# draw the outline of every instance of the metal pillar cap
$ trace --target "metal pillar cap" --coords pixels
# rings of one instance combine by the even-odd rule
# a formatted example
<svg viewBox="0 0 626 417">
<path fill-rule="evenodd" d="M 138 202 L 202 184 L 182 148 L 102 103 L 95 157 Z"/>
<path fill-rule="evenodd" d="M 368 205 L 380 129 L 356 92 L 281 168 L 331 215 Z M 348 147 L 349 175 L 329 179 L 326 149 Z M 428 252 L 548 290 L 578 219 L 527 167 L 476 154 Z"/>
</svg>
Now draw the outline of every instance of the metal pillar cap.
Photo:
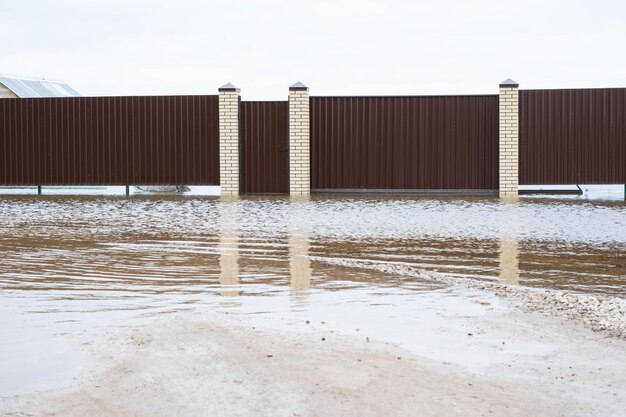
<svg viewBox="0 0 626 417">
<path fill-rule="evenodd" d="M 518 87 L 519 85 L 519 84 L 513 80 L 509 78 L 507 78 L 507 79 L 500 83 L 499 86 L 500 87 L 511 87 L 509 88 Z"/>
<path fill-rule="evenodd" d="M 220 92 L 240 92 L 240 89 L 231 83 L 229 82 L 222 86 L 217 90 Z"/>
<path fill-rule="evenodd" d="M 299 81 L 289 87 L 289 90 L 292 91 L 307 91 L 310 89 L 301 82 Z"/>
</svg>

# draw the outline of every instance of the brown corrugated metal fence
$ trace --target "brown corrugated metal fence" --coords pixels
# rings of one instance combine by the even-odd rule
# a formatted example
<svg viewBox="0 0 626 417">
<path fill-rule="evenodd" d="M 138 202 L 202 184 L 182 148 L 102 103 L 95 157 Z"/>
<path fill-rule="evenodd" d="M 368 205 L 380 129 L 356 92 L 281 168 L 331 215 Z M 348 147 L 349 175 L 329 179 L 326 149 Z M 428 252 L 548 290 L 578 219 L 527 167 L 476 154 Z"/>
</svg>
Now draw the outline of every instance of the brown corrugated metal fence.
<svg viewBox="0 0 626 417">
<path fill-rule="evenodd" d="M 288 143 L 289 139 L 288 124 L 288 101 L 261 101 L 247 102 L 241 101 L 240 106 L 241 153 L 241 193 L 274 193 L 281 194 L 289 192 Z"/>
<path fill-rule="evenodd" d="M 626 184 L 626 88 L 604 89 L 520 90 L 520 184 Z"/>
<path fill-rule="evenodd" d="M 152 97 L 93 97 L 6 99 L 0 100 L 0 185 L 219 185 L 219 141 L 218 96 L 156 96 Z M 364 97 L 311 97 L 311 182 L 313 190 L 495 190 L 498 186 L 498 95 L 480 96 Z M 520 90 L 520 184 L 626 184 L 626 88 L 607 89 Z M 246 193 L 287 193 L 289 188 L 288 151 L 288 102 L 241 102 L 241 192 Z"/>
<path fill-rule="evenodd" d="M 431 190 L 435 189 L 493 190 L 498 188 L 498 95 L 483 96 L 391 97 L 311 97 L 311 154 L 312 188 L 319 190 Z"/>
<path fill-rule="evenodd" d="M 219 153 L 218 96 L 159 96 L 155 97 L 92 97 L 5 99 L 0 100 L 0 185 L 162 185 L 188 184 L 219 185 Z"/>
</svg>

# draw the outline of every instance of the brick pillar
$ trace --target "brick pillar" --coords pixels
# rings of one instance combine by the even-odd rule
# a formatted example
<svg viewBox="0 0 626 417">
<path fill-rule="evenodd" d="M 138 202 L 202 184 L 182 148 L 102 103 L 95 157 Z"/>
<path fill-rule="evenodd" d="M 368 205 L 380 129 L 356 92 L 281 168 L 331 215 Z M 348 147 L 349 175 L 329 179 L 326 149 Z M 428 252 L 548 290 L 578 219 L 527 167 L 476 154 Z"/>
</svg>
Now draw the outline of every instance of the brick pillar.
<svg viewBox="0 0 626 417">
<path fill-rule="evenodd" d="M 239 95 L 240 89 L 229 83 L 219 88 L 219 153 L 220 175 L 220 194 L 223 196 L 239 195 Z"/>
<path fill-rule="evenodd" d="M 499 193 L 500 197 L 514 197 L 518 195 L 519 147 L 519 110 L 518 83 L 508 78 L 499 85 Z"/>
<path fill-rule="evenodd" d="M 306 195 L 310 194 L 310 126 L 309 109 L 310 105 L 308 88 L 299 81 L 289 88 L 289 173 L 290 195 Z"/>
</svg>

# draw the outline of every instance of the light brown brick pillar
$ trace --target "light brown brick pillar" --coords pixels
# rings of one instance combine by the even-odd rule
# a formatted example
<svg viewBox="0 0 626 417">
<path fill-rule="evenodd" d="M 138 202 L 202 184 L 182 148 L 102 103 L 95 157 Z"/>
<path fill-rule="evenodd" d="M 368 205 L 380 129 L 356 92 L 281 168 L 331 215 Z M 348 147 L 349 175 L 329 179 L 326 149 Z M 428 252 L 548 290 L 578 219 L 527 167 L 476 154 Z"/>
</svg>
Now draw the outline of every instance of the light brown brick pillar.
<svg viewBox="0 0 626 417">
<path fill-rule="evenodd" d="M 519 173 L 519 108 L 518 83 L 508 78 L 499 85 L 499 193 L 500 197 L 514 197 L 518 195 Z"/>
<path fill-rule="evenodd" d="M 239 107 L 240 89 L 229 83 L 219 88 L 219 153 L 220 175 L 220 193 L 224 196 L 239 195 Z"/>
<path fill-rule="evenodd" d="M 289 175 L 290 195 L 306 195 L 310 194 L 310 126 L 309 109 L 310 105 L 308 88 L 299 81 L 289 88 Z"/>
</svg>

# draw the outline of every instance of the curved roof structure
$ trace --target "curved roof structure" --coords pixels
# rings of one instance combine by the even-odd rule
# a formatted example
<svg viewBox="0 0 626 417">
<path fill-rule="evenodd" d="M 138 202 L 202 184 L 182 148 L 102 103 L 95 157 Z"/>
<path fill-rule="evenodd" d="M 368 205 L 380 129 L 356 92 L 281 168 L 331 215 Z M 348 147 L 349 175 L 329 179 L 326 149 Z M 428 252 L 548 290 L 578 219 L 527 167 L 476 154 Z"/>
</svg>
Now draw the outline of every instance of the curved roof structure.
<svg viewBox="0 0 626 417">
<path fill-rule="evenodd" d="M 0 83 L 20 98 L 55 97 L 65 97 L 80 96 L 79 93 L 64 82 L 44 79 L 23 78 L 4 75 L 0 75 Z"/>
</svg>

